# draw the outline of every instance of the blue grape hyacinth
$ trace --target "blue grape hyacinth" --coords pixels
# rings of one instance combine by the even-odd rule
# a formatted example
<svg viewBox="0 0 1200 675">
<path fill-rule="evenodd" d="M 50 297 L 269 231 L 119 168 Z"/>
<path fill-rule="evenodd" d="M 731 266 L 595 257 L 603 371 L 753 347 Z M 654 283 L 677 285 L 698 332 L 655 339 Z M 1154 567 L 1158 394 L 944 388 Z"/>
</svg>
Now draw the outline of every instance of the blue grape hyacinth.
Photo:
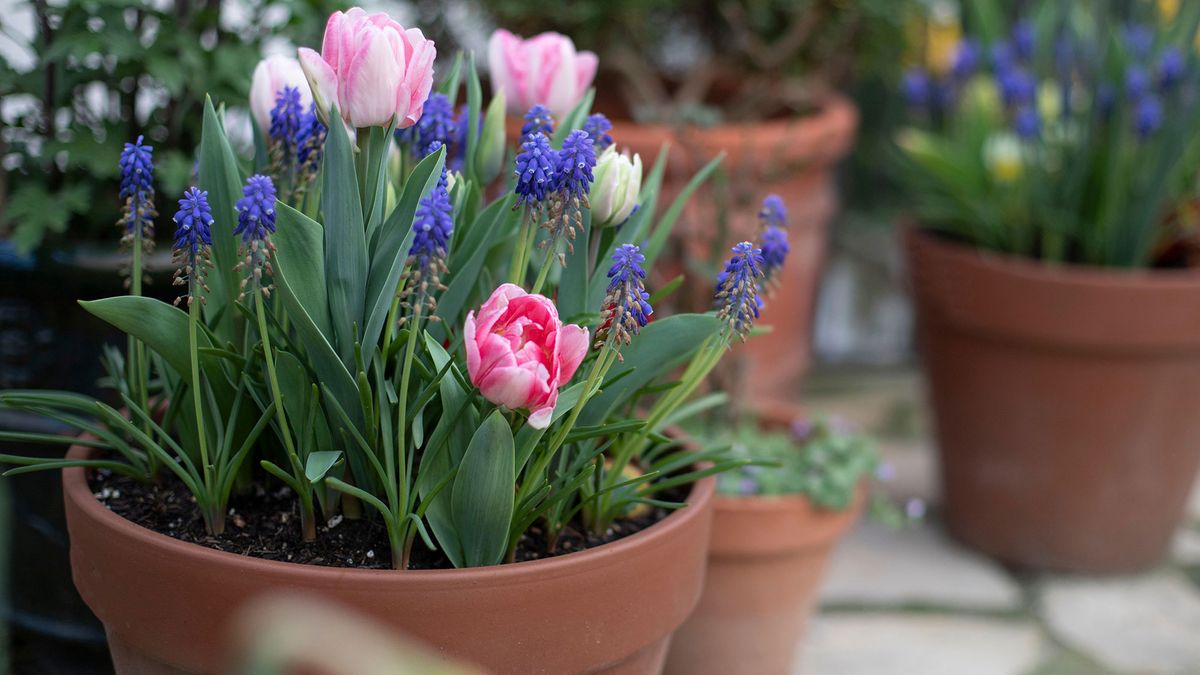
<svg viewBox="0 0 1200 675">
<path fill-rule="evenodd" d="M 269 176 L 255 175 L 249 178 L 243 188 L 243 196 L 236 204 L 239 219 L 233 234 L 242 236 L 244 259 L 238 267 L 247 274 L 242 284 L 243 294 L 248 287 L 253 291 L 262 290 L 265 296 L 271 289 L 262 283 L 262 275 L 272 273 L 269 257 L 272 246 L 268 237 L 276 231 L 275 187 Z"/>
<path fill-rule="evenodd" d="M 417 306 L 427 307 L 431 315 L 436 309 L 436 303 L 431 290 L 445 290 L 440 278 L 447 272 L 445 261 L 454 229 L 453 208 L 448 189 L 447 169 L 443 166 L 440 180 L 430 193 L 418 202 L 413 225 L 413 240 L 408 253 L 408 260 L 401 293 L 406 308 Z M 443 147 L 441 143 L 435 142 L 426 149 L 426 156 L 435 153 Z"/>
<path fill-rule="evenodd" d="M 521 129 L 521 134 L 522 142 L 526 140 L 535 134 L 540 133 L 544 134 L 548 137 L 554 135 L 554 120 L 549 110 L 544 105 L 536 104 L 523 116 L 525 121 Z"/>
<path fill-rule="evenodd" d="M 538 132 L 527 138 L 522 144 L 522 151 L 516 156 L 515 167 L 516 182 L 515 191 L 518 196 L 517 204 L 536 206 L 544 202 L 554 184 L 557 156 L 551 147 L 548 137 L 542 133 Z"/>
<path fill-rule="evenodd" d="M 586 131 L 574 130 L 565 139 L 556 159 L 555 186 L 556 191 L 563 193 L 565 199 L 586 200 L 591 184 L 594 179 L 593 172 L 596 162 L 595 146 Z"/>
<path fill-rule="evenodd" d="M 316 111 L 315 104 L 311 104 L 308 112 L 304 113 L 301 118 L 295 141 L 300 174 L 304 183 L 314 178 L 322 157 L 327 130 Z"/>
<path fill-rule="evenodd" d="M 157 214 L 154 206 L 153 167 L 153 147 L 143 143 L 143 136 L 139 135 L 134 143 L 126 143 L 119 159 L 120 173 L 120 189 L 119 196 L 125 199 L 125 206 L 122 219 L 117 223 L 124 229 L 126 243 L 132 243 L 134 239 L 141 237 L 143 247 L 150 247 L 153 243 L 153 219 Z"/>
<path fill-rule="evenodd" d="M 298 88 L 290 86 L 284 86 L 277 95 L 275 104 L 270 113 L 270 119 L 269 138 L 272 143 L 294 148 L 295 140 L 300 126 L 302 113 L 300 92 Z"/>
<path fill-rule="evenodd" d="M 421 119 L 414 125 L 413 154 L 422 157 L 429 155 L 429 148 L 435 143 L 448 147 L 457 134 L 457 124 L 454 110 L 449 98 L 444 94 L 435 92 L 431 94 L 425 102 Z M 425 154 L 420 154 L 420 150 L 425 150 Z"/>
<path fill-rule="evenodd" d="M 602 151 L 612 145 L 614 141 L 610 133 L 613 127 L 609 119 L 604 115 L 600 113 L 596 113 L 589 116 L 583 125 L 582 130 L 586 132 L 592 140 L 595 145 L 597 150 Z"/>
<path fill-rule="evenodd" d="M 762 250 L 753 246 L 750 242 L 742 242 L 731 248 L 732 256 L 719 276 L 715 296 L 718 318 L 727 324 L 733 333 L 737 335 L 744 341 L 759 315 L 762 304 L 759 294 L 760 283 L 764 275 L 763 269 L 764 263 Z"/>
<path fill-rule="evenodd" d="M 178 201 L 179 208 L 173 219 L 176 224 L 176 230 L 174 240 L 174 261 L 179 267 L 175 274 L 174 285 L 187 285 L 186 296 L 190 304 L 199 294 L 199 289 L 208 290 L 202 278 L 208 263 L 208 252 L 212 244 L 211 229 L 214 220 L 207 198 L 208 193 L 191 186 Z M 176 304 L 181 300 L 177 297 Z"/>
<path fill-rule="evenodd" d="M 645 257 L 638 246 L 631 244 L 624 244 L 617 249 L 612 257 L 613 264 L 606 273 L 609 281 L 601 315 L 601 326 L 597 329 L 595 347 L 599 347 L 612 337 L 617 343 L 628 344 L 648 322 L 653 310 L 644 283 L 646 275 L 644 268 Z"/>
</svg>

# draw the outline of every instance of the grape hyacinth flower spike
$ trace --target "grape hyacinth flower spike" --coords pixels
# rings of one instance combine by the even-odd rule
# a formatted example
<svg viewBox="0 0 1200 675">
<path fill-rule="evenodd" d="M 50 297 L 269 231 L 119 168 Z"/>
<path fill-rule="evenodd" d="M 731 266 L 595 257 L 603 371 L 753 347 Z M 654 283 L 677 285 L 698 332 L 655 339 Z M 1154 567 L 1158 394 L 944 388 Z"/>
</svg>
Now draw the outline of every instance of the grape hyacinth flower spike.
<svg viewBox="0 0 1200 675">
<path fill-rule="evenodd" d="M 445 291 L 441 278 L 447 271 L 445 261 L 450 240 L 453 234 L 453 206 L 449 197 L 447 169 L 443 166 L 440 180 L 430 193 L 418 202 L 413 227 L 414 237 L 409 251 L 401 294 L 401 306 L 406 309 L 419 311 L 421 307 L 427 308 L 430 318 L 435 321 L 436 301 L 430 290 Z M 435 141 L 425 152 L 426 156 L 435 153 L 443 147 L 441 143 Z"/>
<path fill-rule="evenodd" d="M 135 285 L 140 289 L 141 280 L 140 260 L 141 254 L 149 254 L 154 249 L 153 219 L 158 215 L 154 204 L 155 191 L 153 185 L 153 147 L 143 143 L 143 136 L 139 135 L 135 143 L 126 143 L 120 157 L 120 189 L 119 196 L 125 199 L 123 214 L 117 224 L 123 229 L 122 245 L 131 249 L 137 249 L 135 256 L 139 262 L 123 272 L 127 275 L 126 286 Z M 134 281 L 133 276 L 139 277 Z"/>
<path fill-rule="evenodd" d="M 536 210 L 542 205 L 550 191 L 555 175 L 556 157 L 545 134 L 538 132 L 527 138 L 522 144 L 522 151 L 516 156 L 515 167 L 516 184 L 515 191 L 518 197 L 516 206 L 526 205 Z"/>
<path fill-rule="evenodd" d="M 544 105 L 536 104 L 522 117 L 525 121 L 521 129 L 521 138 L 523 142 L 535 134 L 540 133 L 544 134 L 548 137 L 554 135 L 554 119 L 550 112 Z"/>
<path fill-rule="evenodd" d="M 270 296 L 270 286 L 263 283 L 263 275 L 273 275 L 270 258 L 274 248 L 268 236 L 276 231 L 275 187 L 269 176 L 255 175 L 249 178 L 243 188 L 243 197 L 237 201 L 238 222 L 233 234 L 241 236 L 243 258 L 238 267 L 246 275 L 241 284 L 241 298 L 248 290 L 252 293 L 261 291 L 264 296 Z"/>
<path fill-rule="evenodd" d="M 276 178 L 282 181 L 290 178 L 295 174 L 297 166 L 297 143 L 302 114 L 300 90 L 292 86 L 284 86 L 277 94 L 275 105 L 270 111 L 269 150 L 272 172 Z"/>
<path fill-rule="evenodd" d="M 191 186 L 179 201 L 179 209 L 173 219 L 177 226 L 175 231 L 173 262 L 179 266 L 174 276 L 173 284 L 177 286 L 183 285 L 187 286 L 185 295 L 175 299 L 175 304 L 179 304 L 183 297 L 187 297 L 189 307 L 197 297 L 203 303 L 204 297 L 199 290 L 210 291 L 204 280 L 204 273 L 210 265 L 209 251 L 212 244 L 211 227 L 214 221 L 207 198 L 208 193 Z"/>
<path fill-rule="evenodd" d="M 438 148 L 444 146 L 448 147 L 457 134 L 455 114 L 450 100 L 445 94 L 432 93 L 425 103 L 422 116 L 413 128 L 412 143 L 412 155 L 422 158 L 428 155 L 436 142 Z"/>
<path fill-rule="evenodd" d="M 582 229 L 582 208 L 589 207 L 588 195 L 594 178 L 593 169 L 596 164 L 595 146 L 586 131 L 575 130 L 568 135 L 557 155 L 554 179 L 554 189 L 556 196 L 552 202 L 549 216 L 543 225 L 552 235 L 542 243 L 548 248 L 553 247 L 560 236 L 566 239 L 568 252 L 572 252 L 577 229 Z M 559 253 L 560 266 L 566 267 L 565 254 Z"/>
<path fill-rule="evenodd" d="M 597 331 L 594 347 L 598 349 L 611 339 L 616 346 L 630 343 L 632 336 L 637 335 L 648 322 L 653 310 L 644 283 L 646 273 L 643 267 L 645 257 L 637 245 L 625 244 L 618 248 L 612 257 L 613 263 L 607 274 L 609 281 L 601 315 L 601 324 Z M 623 360 L 618 353 L 618 359 Z"/>
<path fill-rule="evenodd" d="M 606 116 L 600 113 L 596 113 L 589 116 L 583 125 L 582 130 L 586 132 L 593 141 L 598 151 L 602 151 L 606 149 L 614 143 L 613 138 L 609 132 L 613 129 L 612 124 Z"/>
<path fill-rule="evenodd" d="M 753 246 L 749 241 L 738 243 L 731 250 L 732 256 L 719 276 L 715 296 L 718 319 L 727 324 L 731 331 L 744 341 L 758 316 L 762 304 L 759 295 L 759 285 L 763 278 L 763 270 L 764 262 L 762 250 Z"/>
<path fill-rule="evenodd" d="M 298 176 L 295 191 L 296 195 L 302 193 L 315 178 L 322 158 L 327 130 L 316 111 L 315 104 L 311 104 L 309 110 L 301 116 L 295 142 L 297 150 Z"/>
<path fill-rule="evenodd" d="M 760 242 L 763 261 L 764 288 L 768 295 L 778 287 L 780 273 L 790 249 L 788 241 L 787 227 L 787 212 L 782 198 L 773 194 L 765 198 L 759 213 L 761 228 Z"/>
</svg>

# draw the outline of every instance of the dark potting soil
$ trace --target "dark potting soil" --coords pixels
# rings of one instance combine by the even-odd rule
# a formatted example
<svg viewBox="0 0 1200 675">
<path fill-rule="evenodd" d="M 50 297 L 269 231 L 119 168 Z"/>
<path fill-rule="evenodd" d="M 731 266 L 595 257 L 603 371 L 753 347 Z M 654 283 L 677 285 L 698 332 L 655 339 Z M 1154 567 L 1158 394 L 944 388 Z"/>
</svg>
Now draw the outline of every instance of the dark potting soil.
<svg viewBox="0 0 1200 675">
<path fill-rule="evenodd" d="M 268 488 L 256 483 L 245 493 L 231 498 L 223 535 L 208 535 L 192 495 L 175 475 L 165 474 L 159 484 L 149 486 L 126 476 L 102 470 L 88 472 L 89 488 L 109 510 L 137 524 L 176 539 L 227 552 L 270 560 L 334 567 L 365 569 L 392 569 L 389 540 L 381 522 L 365 513 L 363 519 L 348 519 L 338 516 L 318 526 L 315 542 L 302 542 L 300 520 L 292 491 L 282 486 Z M 612 542 L 652 526 L 671 513 L 657 506 L 643 516 L 618 522 L 602 536 L 588 534 L 575 522 L 561 533 L 555 551 L 549 551 L 545 534 L 536 524 L 521 538 L 516 553 L 517 562 L 559 556 Z M 409 569 L 448 569 L 453 566 L 440 551 L 430 551 L 418 538 L 413 545 Z M 661 493 L 658 498 L 673 501 L 684 501 L 688 489 L 683 487 Z"/>
</svg>

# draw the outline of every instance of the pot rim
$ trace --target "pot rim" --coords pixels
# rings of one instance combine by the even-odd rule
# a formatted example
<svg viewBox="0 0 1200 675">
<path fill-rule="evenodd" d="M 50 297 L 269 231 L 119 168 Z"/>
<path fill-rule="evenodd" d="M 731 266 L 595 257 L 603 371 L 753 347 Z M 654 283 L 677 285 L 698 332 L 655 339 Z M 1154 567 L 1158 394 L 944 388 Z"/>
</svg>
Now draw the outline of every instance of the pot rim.
<svg viewBox="0 0 1200 675">
<path fill-rule="evenodd" d="M 227 552 L 176 539 L 137 524 L 111 511 L 100 503 L 88 486 L 84 467 L 66 467 L 62 472 L 64 497 L 72 501 L 90 517 L 123 536 L 137 541 L 168 556 L 210 559 L 216 562 L 246 566 L 265 573 L 316 575 L 338 582 L 440 584 L 451 588 L 474 584 L 520 581 L 531 574 L 558 576 L 574 573 L 603 564 L 636 548 L 651 547 L 704 514 L 703 505 L 714 498 L 716 477 L 710 475 L 694 483 L 687 497 L 687 505 L 639 532 L 596 547 L 549 558 L 483 567 L 422 570 L 366 569 L 326 566 L 270 560 Z M 75 445 L 69 448 L 67 458 L 86 459 L 99 449 Z"/>
<path fill-rule="evenodd" d="M 841 92 L 831 91 L 811 114 L 799 114 L 754 121 L 726 122 L 709 125 L 686 123 L 651 122 L 643 123 L 632 119 L 614 118 L 612 122 L 622 135 L 628 134 L 630 129 L 641 129 L 648 133 L 661 133 L 685 130 L 694 133 L 733 133 L 744 134 L 752 130 L 772 130 L 791 127 L 801 124 L 810 124 L 814 126 L 826 126 L 830 125 L 845 126 L 852 130 L 857 127 L 858 119 L 857 109 L 849 98 Z"/>
<path fill-rule="evenodd" d="M 910 223 L 903 226 L 903 235 L 909 242 L 931 250 L 940 257 L 956 259 L 966 264 L 989 269 L 996 273 L 1041 283 L 1058 284 L 1063 286 L 1134 289 L 1158 292 L 1171 289 L 1192 290 L 1200 286 L 1200 269 L 1121 268 L 1075 263 L 1050 264 L 1034 258 L 990 250 L 968 243 L 955 241 L 938 235 L 937 230 Z"/>
</svg>

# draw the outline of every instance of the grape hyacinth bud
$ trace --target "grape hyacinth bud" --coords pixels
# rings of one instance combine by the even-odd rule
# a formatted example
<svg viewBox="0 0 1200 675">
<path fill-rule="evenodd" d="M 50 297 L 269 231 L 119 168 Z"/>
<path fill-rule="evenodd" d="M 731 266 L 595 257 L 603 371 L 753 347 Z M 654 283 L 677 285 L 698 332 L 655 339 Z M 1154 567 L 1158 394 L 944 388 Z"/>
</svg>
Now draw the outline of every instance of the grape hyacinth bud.
<svg viewBox="0 0 1200 675">
<path fill-rule="evenodd" d="M 622 244 L 612 256 L 613 264 L 608 271 L 609 282 L 604 300 L 600 326 L 597 330 L 594 348 L 600 348 L 610 337 L 616 345 L 629 344 L 633 335 L 637 335 L 648 322 L 653 312 L 644 283 L 646 273 L 643 267 L 645 259 L 638 246 L 631 244 Z"/>
<path fill-rule="evenodd" d="M 1182 79 L 1185 68 L 1185 59 L 1183 54 L 1177 47 L 1169 47 L 1162 52 L 1159 64 L 1159 85 L 1165 91 L 1173 89 Z"/>
<path fill-rule="evenodd" d="M 1037 138 L 1040 132 L 1040 127 L 1041 121 L 1037 110 L 1031 106 L 1027 105 L 1019 108 L 1015 116 L 1014 125 L 1015 130 L 1020 138 L 1024 140 L 1032 140 Z"/>
<path fill-rule="evenodd" d="M 243 196 L 236 204 L 239 219 L 233 234 L 242 236 L 243 259 L 238 268 L 248 274 L 241 284 L 243 296 L 248 286 L 253 291 L 261 290 L 265 295 L 269 295 L 270 288 L 262 283 L 264 272 L 268 275 L 272 274 L 269 255 L 273 248 L 268 235 L 275 232 L 276 214 L 275 208 L 276 192 L 273 182 L 268 176 L 254 175 L 249 178 L 243 188 Z"/>
<path fill-rule="evenodd" d="M 787 230 L 777 226 L 770 226 L 761 235 L 761 248 L 763 260 L 764 288 L 769 295 L 778 286 L 780 273 L 790 249 L 788 241 Z"/>
<path fill-rule="evenodd" d="M 613 145 L 614 141 L 610 133 L 612 129 L 612 124 L 606 116 L 600 113 L 596 113 L 589 116 L 582 127 L 583 131 L 587 132 L 598 150 L 602 151 Z"/>
<path fill-rule="evenodd" d="M 963 39 L 957 46 L 952 64 L 952 73 L 954 78 L 960 81 L 968 79 L 977 69 L 979 61 L 979 45 L 974 39 Z"/>
<path fill-rule="evenodd" d="M 575 129 L 565 138 L 562 149 L 555 156 L 555 172 L 553 182 L 553 190 L 556 196 L 552 201 L 548 216 L 542 225 L 549 231 L 551 236 L 540 243 L 544 247 L 554 246 L 558 236 L 564 236 L 567 242 L 567 251 L 573 253 L 573 243 L 577 230 L 582 228 L 582 208 L 590 206 L 588 195 L 594 178 L 593 170 L 596 164 L 595 146 L 585 131 Z M 565 255 L 559 252 L 559 264 L 566 267 Z"/>
<path fill-rule="evenodd" d="M 525 114 L 524 118 L 525 122 L 521 129 L 521 135 L 523 140 L 528 138 L 534 134 L 539 133 L 545 134 L 548 137 L 554 135 L 554 120 L 549 110 L 544 105 L 536 104 Z"/>
<path fill-rule="evenodd" d="M 203 303 L 204 297 L 199 295 L 199 289 L 209 290 L 204 281 L 204 273 L 209 264 L 208 253 L 212 244 L 211 227 L 214 221 L 207 199 L 208 193 L 191 186 L 178 201 L 179 209 L 173 219 L 176 224 L 173 261 L 178 267 L 174 277 L 174 285 L 187 285 L 186 295 L 189 306 L 197 296 Z M 179 304 L 181 297 L 175 299 L 175 304 Z"/>
<path fill-rule="evenodd" d="M 1126 94 L 1131 101 L 1139 101 L 1146 95 L 1150 88 L 1150 79 L 1145 69 L 1137 66 L 1130 66 L 1125 73 L 1125 88 Z"/>
<path fill-rule="evenodd" d="M 912 108 L 917 109 L 926 106 L 930 100 L 931 84 L 927 71 L 919 68 L 911 68 L 903 76 L 902 88 L 905 101 Z"/>
<path fill-rule="evenodd" d="M 1163 120 L 1163 108 L 1158 98 L 1152 95 L 1147 95 L 1138 102 L 1134 112 L 1134 125 L 1137 135 L 1142 139 L 1146 139 L 1161 127 Z"/>
<path fill-rule="evenodd" d="M 781 197 L 776 194 L 770 194 L 764 199 L 760 210 L 758 216 L 764 230 L 773 227 L 786 227 L 788 217 L 786 207 Z"/>
<path fill-rule="evenodd" d="M 274 106 L 270 112 L 270 124 L 268 134 L 268 143 L 272 174 L 281 181 L 286 181 L 295 173 L 297 166 L 297 137 L 300 129 L 302 113 L 300 92 L 297 87 L 285 86 L 278 92 Z"/>
<path fill-rule="evenodd" d="M 154 246 L 153 231 L 153 219 L 158 215 L 154 205 L 153 168 L 153 147 L 143 143 L 143 136 L 139 135 L 135 143 L 126 143 L 119 159 L 120 173 L 120 189 L 119 196 L 126 199 L 122 217 L 117 223 L 123 230 L 122 245 L 130 247 L 137 245 L 146 253 L 152 252 Z M 124 270 L 127 275 L 133 270 Z"/>
<path fill-rule="evenodd" d="M 413 225 L 414 238 L 408 253 L 407 268 L 403 279 L 402 306 L 411 310 L 414 305 L 428 307 L 430 318 L 436 310 L 436 302 L 430 290 L 446 290 L 440 279 L 447 271 L 445 261 L 450 240 L 453 234 L 453 206 L 449 197 L 447 169 L 443 166 L 440 180 L 430 193 L 418 202 Z M 436 153 L 443 147 L 441 143 L 435 142 L 426 149 L 425 156 Z"/>
<path fill-rule="evenodd" d="M 426 150 L 435 143 L 449 147 L 451 140 L 456 136 L 456 126 L 455 115 L 451 102 L 446 95 L 439 93 L 432 93 L 424 104 L 424 112 L 414 127 L 412 153 L 417 156 L 425 156 L 420 154 L 420 150 Z"/>
<path fill-rule="evenodd" d="M 1013 49 L 1017 57 L 1023 61 L 1027 61 L 1032 58 L 1034 52 L 1036 35 L 1032 23 L 1026 20 L 1021 20 L 1013 29 L 1012 39 Z"/>
<path fill-rule="evenodd" d="M 760 283 L 764 275 L 763 271 L 764 261 L 761 249 L 756 248 L 749 242 L 742 242 L 731 248 L 732 256 L 719 276 L 715 296 L 718 319 L 728 324 L 729 328 L 744 341 L 760 312 L 761 304 L 758 291 Z"/>
<path fill-rule="evenodd" d="M 296 142 L 299 180 L 298 188 L 307 186 L 315 177 L 321 161 L 327 132 L 326 126 L 321 122 L 313 103 L 308 111 L 302 115 L 296 137 Z"/>
<path fill-rule="evenodd" d="M 1002 98 L 1006 106 L 1013 107 L 1024 105 L 1033 101 L 1036 91 L 1036 84 L 1033 78 L 1024 70 L 1017 68 L 1013 68 L 999 75 L 999 84 Z"/>
<path fill-rule="evenodd" d="M 516 205 L 528 205 L 536 208 L 544 202 L 552 187 L 555 176 L 557 156 L 551 147 L 548 137 L 540 132 L 536 132 L 522 143 L 522 151 L 517 155 L 515 163 L 516 186 L 515 191 L 518 196 Z"/>
<path fill-rule="evenodd" d="M 1122 33 L 1125 45 L 1134 58 L 1141 60 L 1147 57 L 1153 47 L 1155 39 L 1154 31 L 1148 26 L 1135 24 L 1124 26 Z"/>
</svg>

